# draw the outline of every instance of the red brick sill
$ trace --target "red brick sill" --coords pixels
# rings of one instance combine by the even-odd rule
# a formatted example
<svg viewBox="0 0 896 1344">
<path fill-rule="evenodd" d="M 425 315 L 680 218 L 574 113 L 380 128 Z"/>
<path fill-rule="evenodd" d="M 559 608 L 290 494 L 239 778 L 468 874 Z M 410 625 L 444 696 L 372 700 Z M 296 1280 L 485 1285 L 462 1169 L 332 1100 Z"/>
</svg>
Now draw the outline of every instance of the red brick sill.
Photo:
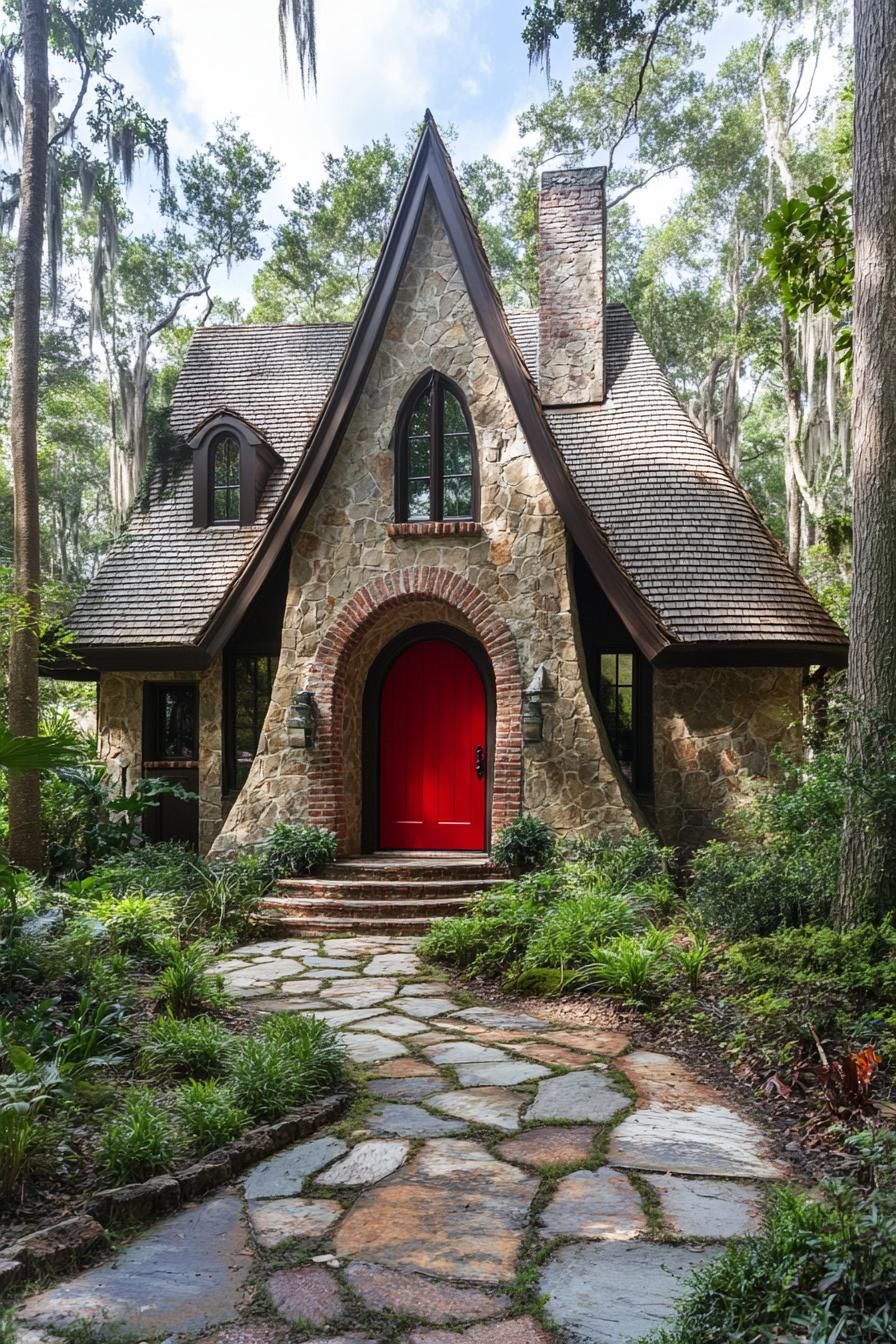
<svg viewBox="0 0 896 1344">
<path fill-rule="evenodd" d="M 387 535 L 392 538 L 421 537 L 470 536 L 477 537 L 483 534 L 482 523 L 471 521 L 439 522 L 392 523 L 387 526 Z"/>
</svg>

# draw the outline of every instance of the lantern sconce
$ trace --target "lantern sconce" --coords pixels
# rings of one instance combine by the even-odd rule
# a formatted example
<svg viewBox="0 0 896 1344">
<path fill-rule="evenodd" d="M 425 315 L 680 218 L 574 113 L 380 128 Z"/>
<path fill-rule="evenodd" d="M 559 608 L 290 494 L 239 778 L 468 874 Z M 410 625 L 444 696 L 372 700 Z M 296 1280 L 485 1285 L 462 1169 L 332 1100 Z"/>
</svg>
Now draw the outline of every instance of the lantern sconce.
<svg viewBox="0 0 896 1344">
<path fill-rule="evenodd" d="M 313 693 L 307 689 L 294 692 L 290 706 L 287 723 L 290 747 L 312 750 L 314 746 L 317 720 L 317 711 Z"/>
<path fill-rule="evenodd" d="M 522 718 L 522 733 L 524 742 L 531 743 L 542 742 L 544 734 L 544 713 L 543 704 L 547 691 L 547 675 L 545 665 L 540 663 L 529 685 L 523 693 Z"/>
</svg>

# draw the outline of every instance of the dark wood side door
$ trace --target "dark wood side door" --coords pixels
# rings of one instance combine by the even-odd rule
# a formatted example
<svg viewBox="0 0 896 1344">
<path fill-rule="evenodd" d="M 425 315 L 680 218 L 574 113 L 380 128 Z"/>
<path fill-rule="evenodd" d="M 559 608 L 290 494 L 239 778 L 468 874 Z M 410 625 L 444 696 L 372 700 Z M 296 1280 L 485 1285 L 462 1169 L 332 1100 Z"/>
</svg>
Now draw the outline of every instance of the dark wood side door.
<svg viewBox="0 0 896 1344">
<path fill-rule="evenodd" d="M 482 678 L 472 658 L 462 649 L 449 640 L 425 639 L 411 645 L 396 657 L 385 677 L 380 700 L 379 747 L 379 846 L 384 849 L 419 850 L 483 850 L 485 846 L 486 788 L 486 697 Z"/>
<path fill-rule="evenodd" d="M 189 682 L 161 683 L 147 682 L 144 688 L 143 777 L 166 780 L 180 785 L 185 791 L 195 794 L 198 789 L 198 686 Z M 156 805 L 146 808 L 143 817 L 143 831 L 153 841 L 173 841 L 198 848 L 198 798 L 185 799 L 163 794 Z"/>
</svg>

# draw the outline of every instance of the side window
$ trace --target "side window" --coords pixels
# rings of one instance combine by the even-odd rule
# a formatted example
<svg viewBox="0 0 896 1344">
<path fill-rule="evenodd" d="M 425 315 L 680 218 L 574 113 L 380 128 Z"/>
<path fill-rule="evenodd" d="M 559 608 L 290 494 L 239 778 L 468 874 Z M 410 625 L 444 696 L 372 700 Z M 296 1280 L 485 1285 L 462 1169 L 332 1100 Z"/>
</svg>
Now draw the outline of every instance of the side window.
<svg viewBox="0 0 896 1344">
<path fill-rule="evenodd" d="M 433 372 L 415 387 L 399 417 L 396 439 L 396 518 L 402 522 L 439 521 L 468 521 L 476 518 L 478 510 L 478 477 L 474 435 L 468 411 L 459 391 L 438 373 Z"/>
<path fill-rule="evenodd" d="M 637 794 L 649 794 L 653 788 L 652 671 L 649 664 L 636 651 L 610 652 L 601 651 L 599 655 L 598 706 L 620 770 Z"/>
<path fill-rule="evenodd" d="M 240 522 L 240 446 L 234 435 L 224 434 L 215 439 L 211 448 L 211 466 L 210 477 L 212 498 L 210 514 L 212 523 Z"/>
<path fill-rule="evenodd" d="M 230 674 L 228 719 L 225 736 L 227 748 L 226 787 L 229 792 L 236 792 L 241 788 L 247 777 L 257 750 L 267 711 L 270 703 L 274 680 L 279 660 L 276 655 L 237 654 L 233 657 Z"/>
</svg>

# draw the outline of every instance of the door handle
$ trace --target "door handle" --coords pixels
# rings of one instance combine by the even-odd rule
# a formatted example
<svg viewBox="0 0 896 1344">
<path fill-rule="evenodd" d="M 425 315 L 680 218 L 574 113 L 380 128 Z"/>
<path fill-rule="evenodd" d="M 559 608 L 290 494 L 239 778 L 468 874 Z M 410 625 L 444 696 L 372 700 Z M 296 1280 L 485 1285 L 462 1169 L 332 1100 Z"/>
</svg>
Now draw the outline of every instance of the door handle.
<svg viewBox="0 0 896 1344">
<path fill-rule="evenodd" d="M 484 747 L 480 745 L 475 748 L 475 769 L 476 777 L 480 779 L 484 778 L 485 774 L 485 754 Z"/>
</svg>

